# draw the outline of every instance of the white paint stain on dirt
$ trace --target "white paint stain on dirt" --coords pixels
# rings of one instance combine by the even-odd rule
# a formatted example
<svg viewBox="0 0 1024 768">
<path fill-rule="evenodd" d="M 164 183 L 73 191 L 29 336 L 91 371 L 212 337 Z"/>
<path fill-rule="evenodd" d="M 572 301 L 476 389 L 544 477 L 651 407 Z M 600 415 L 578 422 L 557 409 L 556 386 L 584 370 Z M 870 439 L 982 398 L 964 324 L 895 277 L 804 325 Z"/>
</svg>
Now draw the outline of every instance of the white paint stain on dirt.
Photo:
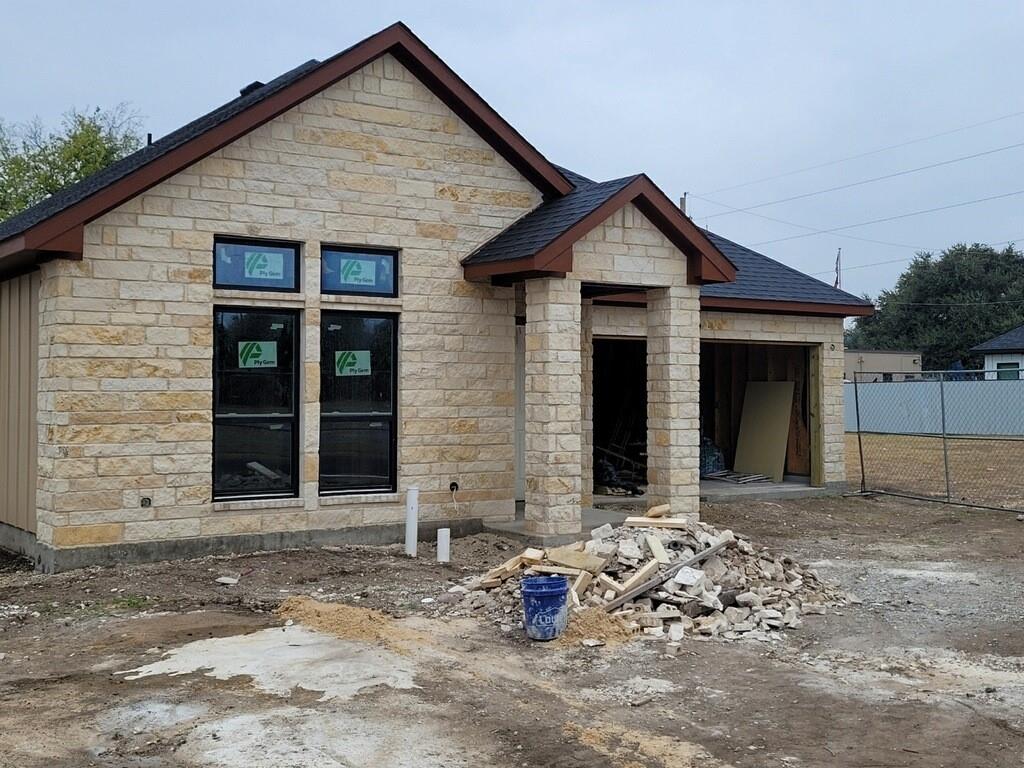
<svg viewBox="0 0 1024 768">
<path fill-rule="evenodd" d="M 161 660 L 123 673 L 129 681 L 156 675 L 181 675 L 200 672 L 220 680 L 247 675 L 259 690 L 280 696 L 288 696 L 296 688 L 322 692 L 321 701 L 350 698 L 363 689 L 384 686 L 399 689 L 414 688 L 414 670 L 410 660 L 387 650 L 335 637 L 294 625 L 263 630 L 249 634 L 200 640 L 167 652 Z"/>
</svg>

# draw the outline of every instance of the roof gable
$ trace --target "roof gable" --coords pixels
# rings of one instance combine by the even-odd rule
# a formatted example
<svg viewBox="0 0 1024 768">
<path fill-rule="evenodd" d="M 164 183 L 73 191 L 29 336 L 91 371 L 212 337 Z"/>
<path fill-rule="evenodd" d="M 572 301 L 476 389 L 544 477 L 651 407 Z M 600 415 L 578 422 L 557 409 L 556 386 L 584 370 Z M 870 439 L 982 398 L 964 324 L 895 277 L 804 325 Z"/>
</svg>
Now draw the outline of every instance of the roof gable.
<svg viewBox="0 0 1024 768">
<path fill-rule="evenodd" d="M 1022 325 L 973 347 L 970 351 L 976 353 L 1024 352 L 1024 325 Z"/>
<path fill-rule="evenodd" d="M 688 259 L 688 280 L 692 283 L 732 280 L 735 276 L 735 268 L 698 227 L 643 174 L 598 183 L 566 170 L 566 175 L 578 186 L 575 190 L 561 198 L 543 203 L 475 251 L 463 260 L 464 274 L 468 279 L 485 278 L 508 280 L 515 276 L 568 273 L 572 268 L 572 245 L 622 207 L 632 202 Z"/>
<path fill-rule="evenodd" d="M 573 190 L 573 184 L 532 146 L 402 23 L 397 23 L 323 62 L 312 60 L 266 84 L 248 86 L 239 97 L 88 178 L 69 187 L 0 224 L 0 271 L 42 258 L 64 257 L 81 258 L 83 225 L 123 203 L 344 78 L 388 52 L 396 58 L 547 197 L 557 197 Z"/>
</svg>

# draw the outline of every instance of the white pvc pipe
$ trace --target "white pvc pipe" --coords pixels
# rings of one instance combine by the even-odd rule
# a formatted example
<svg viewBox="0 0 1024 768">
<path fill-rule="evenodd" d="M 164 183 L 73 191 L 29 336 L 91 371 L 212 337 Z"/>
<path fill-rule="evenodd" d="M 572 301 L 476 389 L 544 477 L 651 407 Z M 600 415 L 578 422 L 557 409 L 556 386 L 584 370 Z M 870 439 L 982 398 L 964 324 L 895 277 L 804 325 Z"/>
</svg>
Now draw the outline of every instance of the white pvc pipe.
<svg viewBox="0 0 1024 768">
<path fill-rule="evenodd" d="M 411 557 L 415 557 L 417 550 L 418 526 L 418 498 L 419 490 L 418 486 L 412 486 L 407 490 L 406 508 L 405 549 L 405 554 Z"/>
<path fill-rule="evenodd" d="M 450 528 L 439 528 L 437 531 L 437 561 L 440 563 L 450 563 Z"/>
</svg>

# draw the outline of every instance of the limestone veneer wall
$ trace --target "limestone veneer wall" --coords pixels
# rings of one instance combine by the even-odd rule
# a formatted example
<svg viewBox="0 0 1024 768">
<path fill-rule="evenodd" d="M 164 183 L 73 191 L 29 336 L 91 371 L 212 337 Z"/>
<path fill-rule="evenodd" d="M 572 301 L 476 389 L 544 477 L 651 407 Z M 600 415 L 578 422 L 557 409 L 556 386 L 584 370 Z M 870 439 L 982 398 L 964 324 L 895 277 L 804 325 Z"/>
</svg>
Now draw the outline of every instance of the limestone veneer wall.
<svg viewBox="0 0 1024 768">
<path fill-rule="evenodd" d="M 38 540 L 59 547 L 367 525 L 401 520 L 406 487 L 419 484 L 423 519 L 456 518 L 447 484 L 454 478 L 462 485 L 458 517 L 510 518 L 513 514 L 514 291 L 463 281 L 459 260 L 540 202 L 540 193 L 396 60 L 388 55 L 86 226 L 84 260 L 45 263 L 41 287 Z M 215 303 L 302 309 L 301 492 L 295 500 L 212 502 L 212 322 Z M 318 498 L 320 310 L 354 308 L 400 312 L 399 494 Z M 300 294 L 213 290 L 212 244 L 216 234 L 290 239 L 303 242 Z M 401 292 L 398 299 L 321 296 L 319 243 L 399 247 Z"/>
</svg>

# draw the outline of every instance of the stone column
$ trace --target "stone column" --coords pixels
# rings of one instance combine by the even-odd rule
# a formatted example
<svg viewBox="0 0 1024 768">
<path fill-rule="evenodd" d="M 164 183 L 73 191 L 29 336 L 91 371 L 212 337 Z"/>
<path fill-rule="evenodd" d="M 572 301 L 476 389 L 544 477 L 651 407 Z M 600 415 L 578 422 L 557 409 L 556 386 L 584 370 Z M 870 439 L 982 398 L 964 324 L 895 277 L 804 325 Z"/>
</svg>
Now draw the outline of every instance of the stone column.
<svg viewBox="0 0 1024 768">
<path fill-rule="evenodd" d="M 581 529 L 580 505 L 582 484 L 581 451 L 581 307 L 580 280 L 566 278 L 539 278 L 526 281 L 526 315 L 525 338 L 526 357 L 525 472 L 526 497 L 525 512 L 527 532 L 536 535 L 558 535 L 578 533 Z"/>
<path fill-rule="evenodd" d="M 670 503 L 672 514 L 699 514 L 699 302 L 697 288 L 682 285 L 668 288 L 650 289 L 647 293 L 647 411 L 648 481 L 647 504 Z"/>
<path fill-rule="evenodd" d="M 583 299 L 581 306 L 581 351 L 582 389 L 581 408 L 582 420 L 581 441 L 582 445 L 581 456 L 582 482 L 581 505 L 586 508 L 593 504 L 593 462 L 594 456 L 593 441 L 593 299 Z"/>
</svg>

